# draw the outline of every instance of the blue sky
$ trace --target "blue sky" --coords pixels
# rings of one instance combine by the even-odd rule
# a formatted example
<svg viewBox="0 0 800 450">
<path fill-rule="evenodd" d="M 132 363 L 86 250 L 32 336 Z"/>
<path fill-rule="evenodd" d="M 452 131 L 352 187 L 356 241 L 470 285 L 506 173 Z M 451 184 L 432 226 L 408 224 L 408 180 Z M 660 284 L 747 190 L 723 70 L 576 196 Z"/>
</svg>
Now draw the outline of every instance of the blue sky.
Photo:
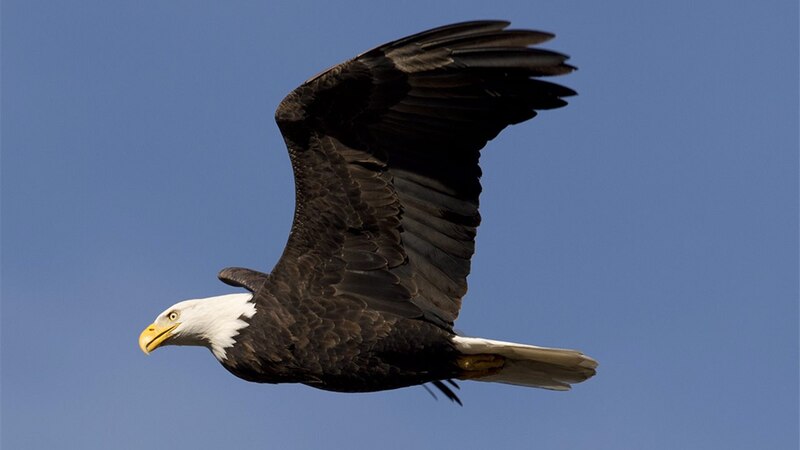
<svg viewBox="0 0 800 450">
<path fill-rule="evenodd" d="M 796 1 L 577 1 L 303 2 L 113 1 L 58 2 L 2 1 L 2 447 L 9 449 L 253 448 L 291 448 L 796 449 L 798 436 L 798 6 Z M 485 150 L 481 225 L 468 295 L 457 327 L 468 335 L 582 349 L 600 361 L 599 375 L 566 394 L 483 383 L 462 382 L 463 407 L 432 399 L 421 387 L 351 396 L 299 386 L 250 384 L 228 374 L 205 349 L 168 347 L 146 357 L 137 347 L 137 335 L 161 310 L 177 301 L 235 291 L 215 280 L 218 269 L 235 264 L 268 271 L 282 252 L 293 212 L 293 187 L 288 157 L 272 117 L 280 98 L 311 75 L 378 44 L 434 26 L 479 18 L 508 18 L 517 27 L 547 30 L 559 35 L 546 47 L 570 54 L 579 71 L 556 80 L 580 92 L 569 106 L 508 129 Z"/>
</svg>

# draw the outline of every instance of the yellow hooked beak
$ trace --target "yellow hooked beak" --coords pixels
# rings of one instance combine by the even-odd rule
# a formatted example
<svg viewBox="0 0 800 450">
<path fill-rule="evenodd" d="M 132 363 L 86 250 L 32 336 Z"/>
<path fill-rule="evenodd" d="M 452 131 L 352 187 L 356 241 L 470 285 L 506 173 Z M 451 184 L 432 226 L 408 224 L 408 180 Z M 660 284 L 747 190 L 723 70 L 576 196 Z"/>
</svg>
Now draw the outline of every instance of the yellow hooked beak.
<svg viewBox="0 0 800 450">
<path fill-rule="evenodd" d="M 175 323 L 168 326 L 161 326 L 154 323 L 143 330 L 139 338 L 139 345 L 142 351 L 146 354 L 148 354 L 157 348 L 166 340 L 172 336 L 172 330 L 176 328 L 179 324 Z"/>
</svg>

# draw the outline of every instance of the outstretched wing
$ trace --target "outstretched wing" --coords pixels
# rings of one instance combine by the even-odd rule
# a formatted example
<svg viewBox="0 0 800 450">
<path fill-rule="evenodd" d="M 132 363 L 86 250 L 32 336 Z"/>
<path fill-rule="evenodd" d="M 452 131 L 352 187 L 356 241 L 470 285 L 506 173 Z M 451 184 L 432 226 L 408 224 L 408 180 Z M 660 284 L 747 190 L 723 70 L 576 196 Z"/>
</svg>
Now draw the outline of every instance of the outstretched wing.
<svg viewBox="0 0 800 450">
<path fill-rule="evenodd" d="M 404 316 L 425 318 L 450 330 L 466 290 L 475 236 L 480 220 L 478 209 L 480 186 L 479 150 L 506 126 L 533 118 L 538 110 L 562 107 L 572 90 L 537 78 L 571 72 L 564 55 L 528 46 L 553 38 L 552 34 L 526 30 L 507 30 L 508 21 L 477 21 L 441 27 L 385 44 L 324 72 L 295 89 L 281 103 L 275 116 L 290 153 L 296 186 L 296 210 L 288 244 L 269 281 L 299 303 L 304 299 L 347 298 L 363 302 L 367 307 Z"/>
</svg>

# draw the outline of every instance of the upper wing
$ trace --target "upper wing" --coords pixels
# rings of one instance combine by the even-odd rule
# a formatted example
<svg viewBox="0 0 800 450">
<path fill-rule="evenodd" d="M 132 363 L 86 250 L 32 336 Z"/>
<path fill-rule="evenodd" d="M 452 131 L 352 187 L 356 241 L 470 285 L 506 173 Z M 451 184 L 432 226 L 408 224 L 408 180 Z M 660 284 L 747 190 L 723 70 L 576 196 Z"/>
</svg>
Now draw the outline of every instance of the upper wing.
<svg viewBox="0 0 800 450">
<path fill-rule="evenodd" d="M 479 218 L 479 150 L 505 127 L 535 117 L 536 110 L 556 108 L 567 104 L 562 98 L 575 94 L 572 90 L 535 78 L 572 72 L 561 53 L 527 47 L 553 38 L 551 34 L 525 30 L 506 30 L 508 22 L 478 21 L 451 25 L 427 31 L 377 47 L 314 77 L 290 93 L 279 106 L 275 116 L 289 150 L 296 182 L 296 210 L 287 248 L 269 278 L 284 294 L 299 302 L 306 298 L 349 298 L 364 302 L 368 307 L 409 317 L 422 317 L 449 328 L 457 316 L 466 286 Z"/>
</svg>

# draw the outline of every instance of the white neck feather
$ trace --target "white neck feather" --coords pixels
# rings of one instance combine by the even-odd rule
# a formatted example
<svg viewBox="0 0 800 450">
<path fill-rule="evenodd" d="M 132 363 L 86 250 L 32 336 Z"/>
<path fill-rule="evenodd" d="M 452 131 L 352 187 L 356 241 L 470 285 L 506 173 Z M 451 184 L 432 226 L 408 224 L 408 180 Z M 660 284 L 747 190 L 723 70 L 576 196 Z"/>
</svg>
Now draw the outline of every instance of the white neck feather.
<svg viewBox="0 0 800 450">
<path fill-rule="evenodd" d="M 252 318 L 256 311 L 255 303 L 251 302 L 253 295 L 249 293 L 239 293 L 180 302 L 167 310 L 164 314 L 177 309 L 180 315 L 178 319 L 180 325 L 174 330 L 175 336 L 173 340 L 175 345 L 203 345 L 209 347 L 212 352 L 218 360 L 223 361 L 227 358 L 226 349 L 235 344 L 235 338 L 241 330 L 250 324 L 241 318 Z"/>
</svg>

